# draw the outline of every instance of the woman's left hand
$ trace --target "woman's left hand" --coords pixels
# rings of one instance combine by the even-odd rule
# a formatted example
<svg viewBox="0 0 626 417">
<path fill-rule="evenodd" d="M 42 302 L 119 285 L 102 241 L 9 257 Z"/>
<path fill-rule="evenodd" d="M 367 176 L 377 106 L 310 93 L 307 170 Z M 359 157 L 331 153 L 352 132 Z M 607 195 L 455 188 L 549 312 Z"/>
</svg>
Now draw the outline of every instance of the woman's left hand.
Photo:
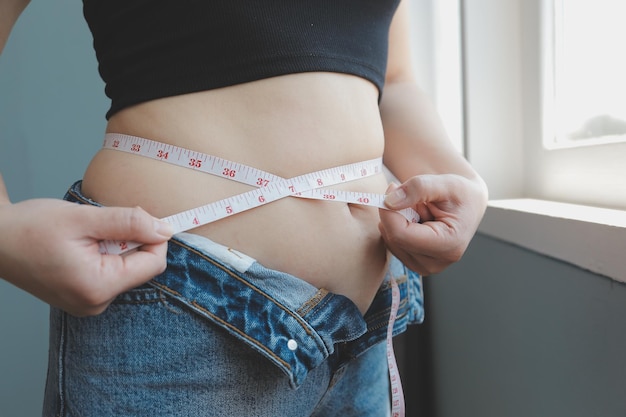
<svg viewBox="0 0 626 417">
<path fill-rule="evenodd" d="M 453 263 L 461 259 L 480 223 L 486 207 L 487 197 L 486 187 L 480 178 L 474 181 L 459 175 L 449 174 L 440 175 L 419 175 L 411 178 L 399 186 L 392 184 L 388 188 L 385 203 L 392 211 L 411 207 L 420 215 L 420 223 L 409 223 L 401 215 L 388 210 L 380 209 L 381 221 L 379 227 L 383 238 L 391 252 L 412 270 L 426 276 L 440 272 Z"/>
</svg>

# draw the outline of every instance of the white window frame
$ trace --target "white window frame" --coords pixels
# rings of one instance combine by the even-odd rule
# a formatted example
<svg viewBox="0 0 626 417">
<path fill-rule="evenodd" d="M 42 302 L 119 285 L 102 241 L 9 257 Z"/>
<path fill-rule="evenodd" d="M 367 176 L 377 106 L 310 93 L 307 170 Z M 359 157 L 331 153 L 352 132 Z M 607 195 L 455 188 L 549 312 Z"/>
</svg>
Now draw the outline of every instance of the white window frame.
<svg viewBox="0 0 626 417">
<path fill-rule="evenodd" d="M 614 33 L 621 27 L 624 16 L 620 13 L 626 12 L 626 3 L 609 0 L 599 0 L 594 3 L 587 0 L 549 0 L 542 2 L 540 12 L 541 30 L 543 97 L 544 132 L 543 143 L 547 149 L 558 149 L 626 142 L 626 133 L 605 134 L 601 136 L 591 136 L 572 140 L 568 136 L 574 126 L 565 126 L 565 118 L 577 124 L 575 129 L 579 130 L 585 122 L 582 117 L 593 117 L 593 114 L 583 114 L 581 108 L 577 109 L 577 115 L 567 114 L 568 109 L 558 109 L 562 106 L 566 108 L 569 102 L 583 102 L 586 94 L 593 95 L 586 87 L 605 93 L 609 88 L 614 95 L 609 101 L 610 105 L 593 109 L 606 115 L 626 119 L 626 77 L 623 77 L 626 61 L 621 53 L 610 47 L 621 49 L 625 33 Z M 575 18 L 576 2 L 588 8 L 581 23 L 585 26 L 578 27 L 574 36 L 580 36 L 577 40 L 565 38 L 573 30 L 570 26 L 573 22 L 566 21 L 567 17 Z M 617 85 L 608 86 L 603 82 L 608 79 L 599 74 L 595 78 L 592 73 L 597 69 L 613 80 L 612 75 L 618 75 L 625 80 Z M 593 7 L 601 7 L 608 4 L 615 8 L 609 17 L 594 12 Z M 587 79 L 577 79 L 576 85 L 567 85 L 569 75 L 581 76 L 581 70 Z M 593 36 L 597 34 L 607 43 L 590 43 L 600 38 Z M 594 107 L 600 105 L 592 97 Z M 612 39 L 604 39 L 610 33 Z M 568 88 L 574 93 L 568 96 Z M 575 52 L 574 60 L 570 55 Z M 600 61 L 593 61 L 596 56 Z"/>
<path fill-rule="evenodd" d="M 522 50 L 522 60 L 530 64 L 525 67 L 530 72 L 535 69 L 540 76 L 538 85 L 534 74 L 524 74 L 522 81 L 525 92 L 540 89 L 540 94 L 528 93 L 525 98 L 525 126 L 529 127 L 525 135 L 525 167 L 527 178 L 527 193 L 538 198 L 623 210 L 626 209 L 626 165 L 623 160 L 626 155 L 626 144 L 616 139 L 588 141 L 584 146 L 545 146 L 546 143 L 553 143 L 552 137 L 558 134 L 553 124 L 555 102 L 554 97 L 554 33 L 555 3 L 560 0 L 528 0 L 522 4 L 522 42 L 528 42 L 527 47 Z M 540 34 L 533 35 L 534 21 L 539 22 Z M 539 134 L 543 141 L 536 141 Z M 537 104 L 536 97 L 541 98 Z"/>
</svg>

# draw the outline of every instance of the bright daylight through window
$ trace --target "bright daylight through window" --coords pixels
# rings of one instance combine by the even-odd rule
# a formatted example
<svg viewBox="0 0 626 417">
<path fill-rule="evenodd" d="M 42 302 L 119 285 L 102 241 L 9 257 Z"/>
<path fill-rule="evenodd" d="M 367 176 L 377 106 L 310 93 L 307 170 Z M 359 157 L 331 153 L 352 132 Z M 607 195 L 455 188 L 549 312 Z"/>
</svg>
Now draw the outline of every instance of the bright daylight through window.
<svg viewBox="0 0 626 417">
<path fill-rule="evenodd" d="M 556 148 L 626 141 L 626 55 L 623 50 L 626 37 L 626 0 L 554 0 L 552 42 L 547 52 L 553 64 L 547 70 L 552 82 L 545 91 L 548 104 L 546 111 L 544 145 L 549 149 Z"/>
</svg>

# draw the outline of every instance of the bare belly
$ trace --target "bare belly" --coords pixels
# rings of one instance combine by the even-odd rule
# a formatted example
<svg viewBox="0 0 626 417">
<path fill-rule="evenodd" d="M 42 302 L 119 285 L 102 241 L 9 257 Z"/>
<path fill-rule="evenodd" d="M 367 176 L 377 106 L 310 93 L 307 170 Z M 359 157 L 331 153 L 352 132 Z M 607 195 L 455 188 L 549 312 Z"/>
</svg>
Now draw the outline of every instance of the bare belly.
<svg viewBox="0 0 626 417">
<path fill-rule="evenodd" d="M 373 85 L 356 77 L 337 74 L 311 73 L 274 78 L 233 87 L 157 100 L 129 108 L 113 116 L 107 128 L 109 132 L 130 134 L 206 153 L 249 165 L 287 178 L 339 165 L 371 159 L 382 155 L 384 141 L 377 104 L 378 92 Z M 265 266 L 290 273 L 316 286 L 351 298 L 363 312 L 367 309 L 384 275 L 387 253 L 378 230 L 378 212 L 375 208 L 289 197 L 198 228 L 191 231 L 252 256 Z M 84 176 L 83 191 L 89 197 L 105 205 L 140 206 L 159 218 L 247 191 L 252 187 L 214 176 L 111 150 L 102 150 L 94 157 Z M 340 188 L 357 191 L 383 193 L 386 188 L 385 176 L 379 175 L 344 184 Z"/>
</svg>

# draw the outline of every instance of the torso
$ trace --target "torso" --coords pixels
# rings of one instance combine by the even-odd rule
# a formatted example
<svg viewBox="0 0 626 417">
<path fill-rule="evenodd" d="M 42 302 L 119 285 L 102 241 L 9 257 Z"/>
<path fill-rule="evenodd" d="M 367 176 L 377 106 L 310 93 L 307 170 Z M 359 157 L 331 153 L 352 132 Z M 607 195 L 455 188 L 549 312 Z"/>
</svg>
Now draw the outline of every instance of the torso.
<svg viewBox="0 0 626 417">
<path fill-rule="evenodd" d="M 107 131 L 138 136 L 198 151 L 255 167 L 287 178 L 335 166 L 372 159 L 383 155 L 384 140 L 378 107 L 378 90 L 372 83 L 354 76 L 332 73 L 303 73 L 272 78 L 225 88 L 155 100 L 122 110 L 110 119 Z M 191 231 L 251 256 L 267 267 L 291 273 L 315 286 L 350 297 L 364 313 L 384 277 L 387 253 L 378 230 L 378 209 L 341 203 L 292 198 L 286 198 Z M 105 205 L 140 206 L 157 217 L 163 217 L 246 191 L 251 187 L 224 179 L 136 156 L 103 149 L 93 159 L 84 175 L 83 188 L 85 195 Z M 381 174 L 341 185 L 350 190 L 383 193 L 388 183 Z"/>
</svg>

